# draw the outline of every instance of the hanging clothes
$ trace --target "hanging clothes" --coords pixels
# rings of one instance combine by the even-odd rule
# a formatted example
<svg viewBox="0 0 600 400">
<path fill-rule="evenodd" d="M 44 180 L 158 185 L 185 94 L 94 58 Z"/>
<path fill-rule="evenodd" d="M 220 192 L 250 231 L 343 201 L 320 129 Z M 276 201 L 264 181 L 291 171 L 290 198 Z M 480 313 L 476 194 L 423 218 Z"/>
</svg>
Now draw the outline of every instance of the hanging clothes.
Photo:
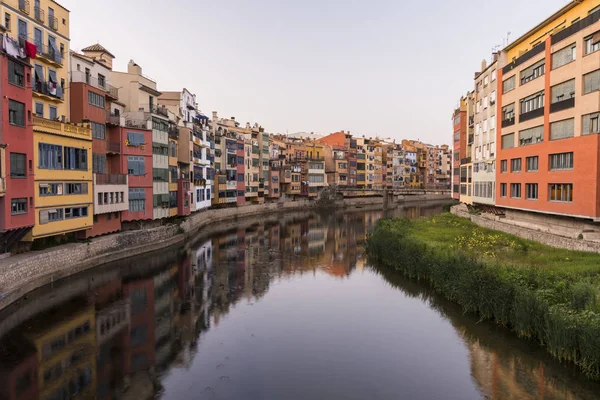
<svg viewBox="0 0 600 400">
<path fill-rule="evenodd" d="M 56 97 L 61 98 L 62 100 L 63 96 L 63 90 L 62 86 L 58 85 L 56 88 Z"/>
<path fill-rule="evenodd" d="M 7 34 L 4 34 L 3 43 L 2 42 L 3 48 L 7 54 L 13 57 L 19 57 L 19 48 L 17 42 L 13 39 Z"/>
<path fill-rule="evenodd" d="M 34 59 L 36 58 L 37 50 L 37 46 L 34 44 L 27 41 L 25 43 L 25 52 L 26 56 L 32 58 L 30 59 Z"/>
</svg>

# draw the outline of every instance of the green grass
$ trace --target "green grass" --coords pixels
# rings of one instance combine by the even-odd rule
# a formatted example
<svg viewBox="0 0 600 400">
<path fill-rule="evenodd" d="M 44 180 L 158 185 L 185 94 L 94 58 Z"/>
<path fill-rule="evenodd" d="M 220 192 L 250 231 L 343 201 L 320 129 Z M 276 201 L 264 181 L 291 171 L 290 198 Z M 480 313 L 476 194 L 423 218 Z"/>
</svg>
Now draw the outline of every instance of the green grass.
<svg viewBox="0 0 600 400">
<path fill-rule="evenodd" d="M 466 312 L 476 313 L 483 319 L 493 320 L 514 330 L 518 335 L 536 340 L 558 359 L 575 362 L 589 377 L 600 378 L 600 307 L 598 302 L 600 291 L 600 255 L 552 248 L 548 246 L 477 226 L 466 219 L 445 213 L 437 216 L 410 221 L 406 219 L 380 221 L 367 242 L 367 252 L 370 259 L 396 269 L 408 277 L 427 281 L 447 298 L 460 304 Z"/>
</svg>

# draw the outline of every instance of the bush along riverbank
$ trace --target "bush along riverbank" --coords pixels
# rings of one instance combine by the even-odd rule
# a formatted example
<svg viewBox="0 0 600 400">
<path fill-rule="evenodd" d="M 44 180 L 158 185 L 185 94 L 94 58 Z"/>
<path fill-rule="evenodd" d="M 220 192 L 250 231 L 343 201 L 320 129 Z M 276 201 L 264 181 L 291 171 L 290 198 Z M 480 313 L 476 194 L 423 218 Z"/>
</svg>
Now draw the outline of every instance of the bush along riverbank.
<svg viewBox="0 0 600 400">
<path fill-rule="evenodd" d="M 591 379 L 600 379 L 600 305 L 598 301 L 600 290 L 600 255 L 554 248 L 506 234 L 479 227 L 466 219 L 446 213 L 434 217 L 412 220 L 404 219 L 380 220 L 367 242 L 367 253 L 370 260 L 385 267 L 390 267 L 413 279 L 425 280 L 445 297 L 460 304 L 466 312 L 475 313 L 482 319 L 492 320 L 511 329 L 520 336 L 537 341 L 559 360 L 576 363 Z"/>
</svg>

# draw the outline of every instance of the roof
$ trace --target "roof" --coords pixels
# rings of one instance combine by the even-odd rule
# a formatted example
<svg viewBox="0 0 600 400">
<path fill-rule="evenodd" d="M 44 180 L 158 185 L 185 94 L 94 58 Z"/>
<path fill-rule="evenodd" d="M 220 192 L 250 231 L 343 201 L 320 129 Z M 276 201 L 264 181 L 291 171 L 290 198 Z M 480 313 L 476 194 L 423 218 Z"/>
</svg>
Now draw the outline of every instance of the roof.
<svg viewBox="0 0 600 400">
<path fill-rule="evenodd" d="M 572 9 L 581 3 L 581 0 L 572 0 L 566 5 L 546 19 L 515 40 L 504 48 L 504 51 L 508 51 L 512 49 L 521 43 L 533 34 L 538 31 L 542 28 L 568 11 Z"/>
<path fill-rule="evenodd" d="M 116 58 L 113 54 L 104 47 L 98 43 L 99 44 L 95 44 L 82 49 L 81 51 L 100 52 L 106 53 L 107 54 L 114 58 Z"/>
</svg>

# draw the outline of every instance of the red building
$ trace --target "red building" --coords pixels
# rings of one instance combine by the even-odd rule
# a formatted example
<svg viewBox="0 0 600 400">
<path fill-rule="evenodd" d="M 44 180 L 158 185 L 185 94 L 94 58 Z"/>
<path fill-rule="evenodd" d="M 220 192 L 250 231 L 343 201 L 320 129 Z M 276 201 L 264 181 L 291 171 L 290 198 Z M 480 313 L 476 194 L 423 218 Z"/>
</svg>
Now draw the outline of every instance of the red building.
<svg viewBox="0 0 600 400">
<path fill-rule="evenodd" d="M 92 162 L 94 197 L 94 228 L 81 232 L 82 237 L 90 237 L 120 231 L 121 227 L 122 213 L 129 209 L 128 177 L 121 167 L 121 147 L 123 139 L 121 130 L 107 130 L 107 122 L 113 102 L 118 103 L 118 90 L 110 85 L 108 81 L 111 71 L 113 55 L 97 44 L 83 50 L 84 54 L 71 52 L 70 113 L 72 122 L 90 124 L 93 138 L 92 149 Z M 102 50 L 102 56 L 97 55 Z"/>
<path fill-rule="evenodd" d="M 31 67 L 27 59 L 12 58 L 3 51 L 0 54 L 0 92 L 2 96 L 0 140 L 0 253 L 8 251 L 28 233 L 35 222 L 33 159 L 33 133 L 31 116 L 32 112 L 32 89 L 28 83 L 31 79 Z"/>
<path fill-rule="evenodd" d="M 136 128 L 121 126 L 127 124 L 125 121 L 118 122 L 122 118 L 118 116 L 113 116 L 108 124 L 111 136 L 119 134 L 125 140 L 121 140 L 121 147 L 120 170 L 128 174 L 129 198 L 129 209 L 122 212 L 122 221 L 149 220 L 153 219 L 153 208 L 152 131 Z"/>
</svg>

